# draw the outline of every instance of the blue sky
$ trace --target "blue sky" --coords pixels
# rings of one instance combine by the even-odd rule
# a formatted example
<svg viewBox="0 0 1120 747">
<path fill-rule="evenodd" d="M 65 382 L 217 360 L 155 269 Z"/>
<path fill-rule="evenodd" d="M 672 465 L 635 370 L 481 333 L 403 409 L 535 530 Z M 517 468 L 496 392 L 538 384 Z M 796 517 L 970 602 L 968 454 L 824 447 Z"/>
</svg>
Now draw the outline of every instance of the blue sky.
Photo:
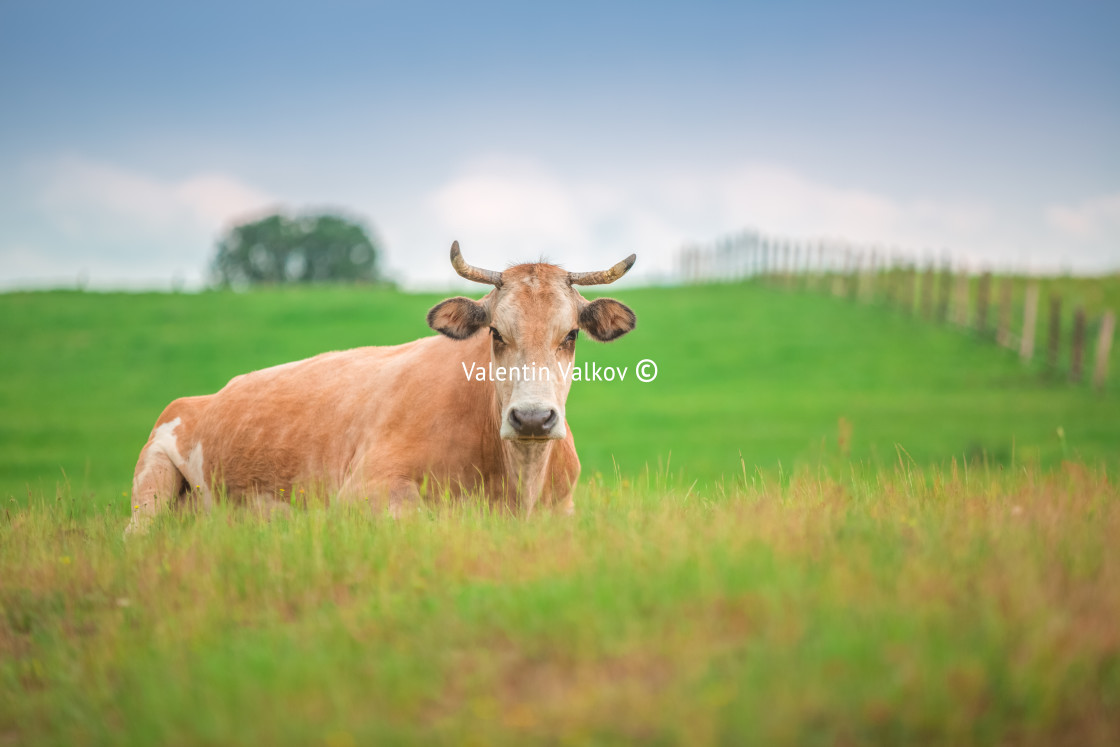
<svg viewBox="0 0 1120 747">
<path fill-rule="evenodd" d="M 81 274 L 95 287 L 168 287 L 174 278 L 198 285 L 218 237 L 231 222 L 279 206 L 293 211 L 333 207 L 365 219 L 384 241 L 387 267 L 410 286 L 448 284 L 447 246 L 458 238 L 469 260 L 494 266 L 542 256 L 584 270 L 636 252 L 647 276 L 670 272 L 678 247 L 749 227 L 798 238 L 839 237 L 920 252 L 935 251 L 999 267 L 1095 271 L 1120 268 L 1120 6 L 1109 2 L 1019 3 L 357 3 L 73 3 L 2 1 L 0 21 L 0 287 L 73 283 Z"/>
</svg>

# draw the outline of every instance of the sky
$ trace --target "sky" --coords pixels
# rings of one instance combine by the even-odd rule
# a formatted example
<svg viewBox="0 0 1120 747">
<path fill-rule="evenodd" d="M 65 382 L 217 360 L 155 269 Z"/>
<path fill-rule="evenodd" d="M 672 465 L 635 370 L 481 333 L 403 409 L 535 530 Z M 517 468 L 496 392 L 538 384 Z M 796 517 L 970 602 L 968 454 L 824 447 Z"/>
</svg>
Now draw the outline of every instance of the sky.
<svg viewBox="0 0 1120 747">
<path fill-rule="evenodd" d="M 944 255 L 995 269 L 1089 273 L 1120 270 L 1120 5 L 1110 2 L 645 2 L 487 3 L 323 2 L 61 3 L 48 0 L 0 0 L 0 289 L 84 285 L 97 288 L 201 287 L 218 240 L 234 224 L 275 211 L 337 211 L 363 221 L 381 242 L 386 270 L 407 287 L 452 287 L 448 248 L 458 239 L 469 262 L 493 268 L 544 258 L 574 270 L 600 269 L 633 252 L 639 256 L 633 275 L 652 280 L 671 278 L 680 248 L 751 228 L 796 239 L 837 238 L 923 256 Z"/>
</svg>

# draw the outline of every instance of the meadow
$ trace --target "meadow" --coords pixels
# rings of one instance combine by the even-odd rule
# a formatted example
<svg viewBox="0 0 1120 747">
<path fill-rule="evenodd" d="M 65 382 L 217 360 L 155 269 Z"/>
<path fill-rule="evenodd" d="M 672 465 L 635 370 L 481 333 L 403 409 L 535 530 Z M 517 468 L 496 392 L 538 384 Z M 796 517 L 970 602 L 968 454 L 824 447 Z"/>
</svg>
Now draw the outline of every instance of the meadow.
<svg viewBox="0 0 1120 747">
<path fill-rule="evenodd" d="M 796 293 L 749 283 L 678 288 L 611 289 L 638 313 L 638 329 L 613 344 L 580 340 L 576 360 L 630 368 L 627 381 L 574 383 L 567 409 L 586 474 L 636 473 L 661 467 L 707 484 L 740 472 L 740 459 L 766 470 L 818 464 L 836 457 L 874 469 L 894 463 L 900 446 L 921 465 L 979 458 L 1003 464 L 1036 460 L 1050 467 L 1071 456 L 1116 464 L 1120 427 L 1120 345 L 1114 346 L 1112 384 L 1103 396 L 1046 372 L 1040 361 L 1025 367 L 1015 356 L 951 327 L 935 325 L 891 311 L 823 295 Z M 234 293 L 168 294 L 17 293 L 0 295 L 0 413 L 0 497 L 24 500 L 29 492 L 53 494 L 57 483 L 69 484 L 74 494 L 119 498 L 129 488 L 136 457 L 161 409 L 175 397 L 214 392 L 237 374 L 335 349 L 406 342 L 429 333 L 425 312 L 445 295 L 327 288 Z M 1077 285 L 1081 296 L 1120 300 L 1120 279 Z M 646 357 L 658 363 L 658 379 L 647 384 L 634 380 L 633 367 Z"/>
<path fill-rule="evenodd" d="M 548 743 L 935 743 L 1110 744 L 1120 741 L 1120 490 L 1120 402 L 1115 384 L 1098 393 L 958 331 L 848 300 L 746 284 L 611 290 L 638 313 L 638 330 L 609 346 L 580 341 L 576 358 L 631 368 L 644 357 L 658 363 L 657 380 L 574 384 L 567 407 L 583 465 L 574 519 L 543 514 L 527 520 L 491 512 L 480 501 L 432 502 L 399 522 L 346 505 L 314 505 L 265 520 L 237 506 L 163 517 L 147 536 L 123 542 L 132 466 L 157 414 L 176 395 L 214 391 L 238 373 L 331 349 L 402 342 L 427 333 L 423 315 L 442 295 L 326 288 L 252 293 L 152 294 L 24 293 L 0 295 L 0 499 L 0 744 L 362 744 L 386 742 Z M 1115 279 L 1091 293 L 1115 296 Z"/>
</svg>

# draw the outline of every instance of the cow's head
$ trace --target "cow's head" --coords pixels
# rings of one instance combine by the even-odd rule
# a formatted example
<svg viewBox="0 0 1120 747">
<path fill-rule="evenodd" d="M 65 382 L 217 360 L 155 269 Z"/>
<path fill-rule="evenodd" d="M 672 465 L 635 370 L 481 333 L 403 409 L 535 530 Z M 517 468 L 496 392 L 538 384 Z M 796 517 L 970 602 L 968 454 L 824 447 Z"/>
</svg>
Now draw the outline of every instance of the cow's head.
<svg viewBox="0 0 1120 747">
<path fill-rule="evenodd" d="M 431 309 L 426 320 L 432 328 L 453 339 L 466 339 L 485 329 L 490 336 L 492 366 L 504 368 L 508 375 L 515 368 L 522 375 L 494 381 L 501 410 L 501 437 L 507 439 L 556 439 L 565 437 L 565 403 L 570 387 L 576 341 L 580 329 L 598 341 L 609 342 L 634 329 L 637 318 L 631 309 L 614 299 L 601 298 L 588 302 L 574 286 L 613 283 L 630 269 L 637 258 L 633 254 L 606 271 L 574 273 L 546 263 L 516 265 L 502 272 L 476 268 L 464 262 L 457 241 L 451 247 L 451 261 L 458 274 L 470 280 L 494 286 L 494 290 L 478 301 L 462 297 L 449 298 Z"/>
</svg>

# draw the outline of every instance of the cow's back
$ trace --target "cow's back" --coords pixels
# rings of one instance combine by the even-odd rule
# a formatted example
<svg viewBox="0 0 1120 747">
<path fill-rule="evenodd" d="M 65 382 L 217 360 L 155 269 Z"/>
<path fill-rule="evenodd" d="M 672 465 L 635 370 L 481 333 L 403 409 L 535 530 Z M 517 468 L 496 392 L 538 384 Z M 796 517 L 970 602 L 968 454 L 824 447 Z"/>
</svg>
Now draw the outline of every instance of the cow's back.
<svg viewBox="0 0 1120 747">
<path fill-rule="evenodd" d="M 330 491 L 379 479 L 417 477 L 428 470 L 452 480 L 495 461 L 494 449 L 486 449 L 484 421 L 492 404 L 492 385 L 465 379 L 461 361 L 485 352 L 475 340 L 458 342 L 432 336 L 399 346 L 362 348 L 328 353 L 235 377 L 216 394 L 195 399 L 196 417 L 186 449 L 201 448 L 207 480 L 222 483 L 230 494 L 272 493 L 298 485 Z"/>
</svg>

